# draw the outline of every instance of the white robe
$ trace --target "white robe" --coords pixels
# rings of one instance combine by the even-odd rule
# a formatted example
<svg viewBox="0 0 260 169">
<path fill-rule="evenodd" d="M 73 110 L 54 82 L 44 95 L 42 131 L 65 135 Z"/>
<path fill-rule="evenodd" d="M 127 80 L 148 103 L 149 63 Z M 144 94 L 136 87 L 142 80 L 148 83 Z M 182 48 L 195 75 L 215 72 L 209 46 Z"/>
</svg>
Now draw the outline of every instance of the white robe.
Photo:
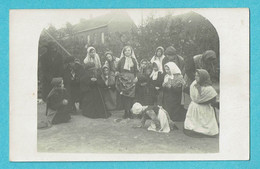
<svg viewBox="0 0 260 169">
<path fill-rule="evenodd" d="M 212 99 L 218 95 L 212 86 L 202 87 L 201 88 L 201 92 L 200 94 L 195 86 L 196 85 L 196 81 L 195 81 L 191 84 L 190 89 L 190 93 L 192 101 L 191 102 L 188 108 L 185 121 L 184 124 L 184 128 L 188 130 L 190 130 L 207 135 L 213 136 L 219 133 L 218 125 L 216 119 L 214 109 L 210 104 L 199 104 L 208 101 Z"/>
<path fill-rule="evenodd" d="M 169 119 L 168 118 L 166 112 L 163 108 L 160 107 L 157 117 L 160 123 L 160 129 L 158 131 L 156 130 L 156 126 L 154 122 L 152 121 L 149 127 L 148 126 L 148 130 L 154 131 L 166 133 L 169 133 L 170 131 Z"/>
</svg>

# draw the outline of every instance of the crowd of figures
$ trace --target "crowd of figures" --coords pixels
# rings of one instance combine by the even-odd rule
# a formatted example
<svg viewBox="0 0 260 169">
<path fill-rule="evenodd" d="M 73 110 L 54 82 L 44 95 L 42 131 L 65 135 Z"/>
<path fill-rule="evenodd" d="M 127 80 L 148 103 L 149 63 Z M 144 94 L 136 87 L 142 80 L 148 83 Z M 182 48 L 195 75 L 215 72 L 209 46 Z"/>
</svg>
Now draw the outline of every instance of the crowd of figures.
<svg viewBox="0 0 260 169">
<path fill-rule="evenodd" d="M 151 119 L 152 121 L 148 129 L 161 132 L 168 132 L 172 129 L 176 128 L 175 121 L 184 121 L 184 125 L 185 133 L 189 135 L 196 134 L 200 134 L 210 136 L 215 136 L 219 132 L 217 120 L 215 114 L 215 109 L 219 107 L 216 101 L 217 93 L 213 87 L 210 77 L 214 70 L 213 61 L 217 59 L 215 52 L 211 50 L 205 51 L 203 54 L 197 55 L 186 61 L 178 54 L 173 46 L 167 48 L 159 47 L 154 51 L 155 53 L 150 60 L 142 59 L 139 64 L 131 46 L 125 46 L 122 50 L 120 57 L 115 57 L 112 51 L 105 52 L 106 61 L 102 66 L 99 56 L 94 47 L 87 47 L 87 55 L 82 64 L 78 59 L 71 57 L 67 57 L 64 61 L 62 56 L 53 49 L 52 45 L 47 45 L 47 52 L 42 56 L 41 67 L 43 75 L 42 81 L 42 98 L 47 104 L 46 115 L 52 124 L 56 124 L 70 121 L 70 113 L 75 113 L 79 109 L 83 115 L 89 118 L 110 118 L 112 110 L 124 110 L 124 114 L 122 118 L 141 118 L 141 123 L 140 127 L 143 127 L 147 119 Z"/>
</svg>

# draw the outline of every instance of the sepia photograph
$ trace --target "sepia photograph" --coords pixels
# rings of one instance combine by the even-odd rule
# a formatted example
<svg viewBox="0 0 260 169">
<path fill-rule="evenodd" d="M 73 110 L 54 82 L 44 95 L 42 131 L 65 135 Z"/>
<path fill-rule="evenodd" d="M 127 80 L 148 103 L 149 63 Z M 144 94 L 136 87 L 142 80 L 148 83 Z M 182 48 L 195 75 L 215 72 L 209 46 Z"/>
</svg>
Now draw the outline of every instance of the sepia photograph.
<svg viewBox="0 0 260 169">
<path fill-rule="evenodd" d="M 232 67 L 238 68 L 242 63 L 226 66 L 233 62 L 235 55 L 226 52 L 229 47 L 221 48 L 221 44 L 227 44 L 231 40 L 221 34 L 228 34 L 232 29 L 218 29 L 222 22 L 215 22 L 213 18 L 221 17 L 230 19 L 229 15 L 220 15 L 224 10 L 228 14 L 228 9 L 172 9 L 99 9 L 67 10 L 63 12 L 56 10 L 45 10 L 48 15 L 39 11 L 39 16 L 44 17 L 44 23 L 34 34 L 37 40 L 32 42 L 34 50 L 31 69 L 25 68 L 32 74 L 32 98 L 34 105 L 31 114 L 25 115 L 32 124 L 27 126 L 35 143 L 32 153 L 42 156 L 36 159 L 51 160 L 43 157 L 48 155 L 63 154 L 67 158 L 56 158 L 60 160 L 69 158 L 69 154 L 88 154 L 87 161 L 105 160 L 120 160 L 120 154 L 129 155 L 129 160 L 199 159 L 224 159 L 228 155 L 218 158 L 223 152 L 231 153 L 234 147 L 226 148 L 236 138 L 233 133 L 229 136 L 229 123 L 236 127 L 242 121 L 232 118 L 232 111 L 245 116 L 244 121 L 249 120 L 249 109 L 247 110 L 249 96 L 247 91 L 230 95 L 232 87 L 230 77 L 237 78 L 230 71 L 235 72 Z M 249 42 L 245 40 L 248 36 L 248 20 L 242 20 L 248 17 L 248 11 L 241 9 L 241 20 L 237 19 L 242 28 L 241 35 L 246 48 L 239 52 L 248 54 Z M 245 137 L 241 141 L 241 153 L 230 157 L 236 159 L 243 159 L 248 157 L 248 121 L 243 131 Z M 249 67 L 241 66 L 241 77 L 248 78 Z M 240 103 L 246 103 L 244 109 L 231 106 Z M 19 25 L 12 22 L 11 30 L 17 30 Z M 237 55 L 246 64 L 249 58 Z M 11 130 L 16 128 L 14 124 L 18 124 L 13 120 L 10 125 Z M 237 103 L 228 103 L 234 101 L 231 97 L 238 98 Z M 235 84 L 233 90 L 237 89 L 242 84 Z M 236 12 L 231 10 L 230 16 L 234 17 Z M 26 12 L 24 18 L 28 17 L 31 12 Z M 224 22 L 230 28 L 233 24 Z M 167 154 L 181 156 L 175 158 Z M 193 158 L 187 158 L 181 155 L 188 155 Z M 234 37 L 232 44 L 238 42 Z M 17 136 L 11 136 L 11 141 L 17 144 L 12 138 Z M 248 89 L 248 80 L 244 84 Z M 149 155 L 138 159 L 143 154 Z M 139 154 L 136 158 L 130 155 Z M 234 32 L 241 28 L 235 27 Z M 13 155 L 16 151 L 11 148 Z M 13 34 L 13 39 L 18 38 Z M 233 108 L 228 110 L 226 106 Z M 152 159 L 148 157 L 154 155 Z"/>
<path fill-rule="evenodd" d="M 133 12 L 125 10 L 109 10 L 90 12 L 86 11 L 86 16 L 77 16 L 71 21 L 67 21 L 61 26 L 55 23 L 50 23 L 42 32 L 39 39 L 38 68 L 38 117 L 37 148 L 39 152 L 75 152 L 118 153 L 219 153 L 219 127 L 220 123 L 218 119 L 219 111 L 219 70 L 219 38 L 216 29 L 208 19 L 193 11 L 175 14 L 174 10 L 158 11 L 154 10 Z"/>
</svg>

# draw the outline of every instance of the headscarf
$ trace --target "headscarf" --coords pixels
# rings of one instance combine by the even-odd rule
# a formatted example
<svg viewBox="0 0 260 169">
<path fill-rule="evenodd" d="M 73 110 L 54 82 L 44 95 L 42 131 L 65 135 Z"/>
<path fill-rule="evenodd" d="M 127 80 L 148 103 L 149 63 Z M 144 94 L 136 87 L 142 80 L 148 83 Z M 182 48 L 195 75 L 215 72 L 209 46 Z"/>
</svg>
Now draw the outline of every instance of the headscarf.
<svg viewBox="0 0 260 169">
<path fill-rule="evenodd" d="M 77 64 L 81 64 L 79 59 L 77 58 L 75 58 L 74 62 Z"/>
<path fill-rule="evenodd" d="M 196 71 L 198 74 L 199 78 L 199 82 L 197 82 L 194 86 L 198 89 L 198 93 L 201 94 L 201 89 L 202 91 L 201 87 L 205 87 L 213 85 L 212 84 L 212 82 L 211 82 L 209 73 L 205 70 L 203 69 L 197 69 Z"/>
<path fill-rule="evenodd" d="M 99 69 L 100 67 L 101 69 L 101 64 L 100 59 L 97 53 L 96 52 L 94 57 L 91 57 L 89 53 L 90 53 L 91 50 L 95 50 L 95 51 L 97 50 L 93 47 L 88 47 L 87 51 L 87 55 L 85 59 L 84 58 L 84 62 L 85 64 L 89 62 L 93 62 L 95 65 L 95 67 Z"/>
<path fill-rule="evenodd" d="M 113 52 L 110 50 L 105 52 L 105 58 L 106 56 L 106 55 L 110 54 L 112 57 L 113 59 Z"/>
<path fill-rule="evenodd" d="M 142 113 L 143 107 L 140 103 L 137 102 L 133 104 L 132 109 L 131 108 L 132 113 L 137 115 Z"/>
<path fill-rule="evenodd" d="M 49 93 L 47 97 L 47 100 L 49 98 L 55 93 L 56 89 L 60 89 L 64 90 L 65 88 L 62 86 L 60 86 L 63 81 L 63 78 L 61 77 L 56 77 L 52 79 L 51 84 L 53 87 L 51 91 Z"/>
<path fill-rule="evenodd" d="M 104 72 L 105 67 L 106 68 L 110 71 L 109 67 L 106 65 L 105 64 L 102 68 L 102 75 L 101 76 L 104 81 L 106 85 L 108 85 L 108 81 L 109 75 L 105 75 Z"/>
<path fill-rule="evenodd" d="M 164 66 L 168 66 L 171 74 L 172 75 L 166 74 L 164 78 L 164 83 L 170 83 L 172 87 L 178 87 L 185 84 L 185 82 L 182 75 L 180 70 L 178 66 L 173 62 L 169 62 L 164 65 Z"/>
<path fill-rule="evenodd" d="M 159 66 L 160 62 L 158 60 L 154 60 L 152 64 L 154 65 L 152 66 L 156 65 L 158 67 L 158 71 L 155 71 L 154 68 L 151 74 L 150 77 L 152 80 L 157 80 L 159 71 Z"/>
<path fill-rule="evenodd" d="M 103 65 L 102 69 L 102 73 L 103 73 L 105 68 L 107 68 L 110 72 L 110 70 L 109 66 L 105 65 Z"/>
<path fill-rule="evenodd" d="M 132 58 L 133 59 L 136 61 L 137 64 L 137 60 L 135 56 L 133 48 L 130 46 L 125 46 L 122 50 L 120 58 L 121 60 L 124 56 L 125 57 L 125 61 L 124 68 L 125 70 L 129 70 L 130 72 L 131 67 L 135 66 L 134 65 Z M 128 57 L 124 55 L 124 51 L 126 48 L 130 48 L 131 50 L 131 55 L 132 56 Z"/>
<path fill-rule="evenodd" d="M 196 80 L 191 84 L 190 89 L 190 95 L 192 100 L 197 103 L 204 103 L 212 99 L 217 96 L 217 94 L 215 90 L 211 85 L 212 85 L 209 74 L 206 70 L 202 69 L 197 69 L 197 72 L 199 76 L 200 80 L 198 83 Z"/>
<path fill-rule="evenodd" d="M 144 74 L 149 63 L 150 62 L 146 59 L 142 59 L 140 62 L 140 68 L 139 72 L 142 74 Z M 143 62 L 146 62 L 147 63 L 145 68 L 141 67 L 141 66 Z"/>
<path fill-rule="evenodd" d="M 169 68 L 171 75 L 167 74 L 165 76 L 165 80 L 172 79 L 174 78 L 174 74 L 181 74 L 181 72 L 177 65 L 173 62 L 169 62 L 167 63 L 163 66 L 167 66 Z"/>
<path fill-rule="evenodd" d="M 158 61 L 159 65 L 158 63 L 158 68 L 160 72 L 163 72 L 163 67 L 162 62 L 165 57 L 164 52 L 164 48 L 160 46 L 156 48 L 155 55 L 152 57 L 151 62 L 152 64 L 154 61 Z M 162 51 L 162 53 L 161 57 L 158 57 L 157 55 L 157 51 L 160 50 Z"/>
<path fill-rule="evenodd" d="M 207 87 L 205 86 L 211 86 L 212 84 L 212 82 L 211 82 L 209 73 L 205 70 L 203 69 L 197 69 L 197 71 L 196 71 L 198 74 L 200 79 L 198 84 L 201 86 Z"/>
</svg>

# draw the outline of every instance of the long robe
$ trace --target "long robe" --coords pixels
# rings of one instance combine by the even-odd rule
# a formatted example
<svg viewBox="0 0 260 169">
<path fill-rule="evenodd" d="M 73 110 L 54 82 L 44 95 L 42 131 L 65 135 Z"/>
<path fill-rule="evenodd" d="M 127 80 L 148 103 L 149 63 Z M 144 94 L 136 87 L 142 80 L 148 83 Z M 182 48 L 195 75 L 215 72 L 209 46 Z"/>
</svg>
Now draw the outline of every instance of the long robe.
<svg viewBox="0 0 260 169">
<path fill-rule="evenodd" d="M 82 114 L 87 117 L 92 118 L 107 118 L 111 116 L 111 115 L 106 109 L 104 99 L 101 92 L 101 88 L 105 87 L 105 85 L 101 77 L 99 76 L 97 77 L 97 81 L 91 81 L 91 78 L 94 76 L 89 72 L 85 72 L 84 75 L 82 75 L 80 83 L 80 86 L 82 94 L 81 109 L 82 107 Z"/>
<path fill-rule="evenodd" d="M 191 84 L 190 89 L 190 94 L 192 101 L 189 106 L 184 124 L 184 128 L 188 130 L 195 131 L 195 132 L 211 136 L 218 134 L 219 132 L 217 121 L 215 115 L 214 109 L 211 105 L 209 101 L 216 97 L 217 93 L 216 92 L 212 86 L 205 86 L 207 87 L 201 86 L 201 87 L 200 93 L 198 90 L 196 81 L 195 81 Z"/>
<path fill-rule="evenodd" d="M 158 76 L 157 79 L 152 80 L 154 79 L 150 76 L 149 81 L 151 88 L 152 95 L 153 99 L 153 103 L 156 105 L 161 105 L 162 107 L 162 94 L 163 96 L 162 88 L 162 84 L 164 79 L 162 78 L 164 78 L 162 73 L 160 72 L 158 72 Z M 157 91 L 156 87 L 160 88 Z"/>
<path fill-rule="evenodd" d="M 138 82 L 136 83 L 135 96 L 135 102 L 138 102 L 143 105 L 154 105 L 154 90 L 155 90 L 151 84 L 148 76 L 143 74 L 140 74 L 136 77 L 138 77 Z"/>
<path fill-rule="evenodd" d="M 107 110 L 115 110 L 117 107 L 117 94 L 115 86 L 115 76 L 113 72 L 110 72 L 108 76 L 106 78 L 103 74 L 102 76 L 102 80 L 103 80 L 105 84 L 104 88 L 102 88 L 102 92 L 103 94 L 104 100 L 106 107 Z"/>
<path fill-rule="evenodd" d="M 64 71 L 63 79 L 64 81 L 64 85 L 67 90 L 69 94 L 71 107 L 75 108 L 75 103 L 79 102 L 79 104 L 81 99 L 80 84 L 80 77 L 83 70 L 83 69 L 82 65 L 78 64 L 77 63 L 75 67 L 72 67 L 68 66 Z"/>
</svg>

